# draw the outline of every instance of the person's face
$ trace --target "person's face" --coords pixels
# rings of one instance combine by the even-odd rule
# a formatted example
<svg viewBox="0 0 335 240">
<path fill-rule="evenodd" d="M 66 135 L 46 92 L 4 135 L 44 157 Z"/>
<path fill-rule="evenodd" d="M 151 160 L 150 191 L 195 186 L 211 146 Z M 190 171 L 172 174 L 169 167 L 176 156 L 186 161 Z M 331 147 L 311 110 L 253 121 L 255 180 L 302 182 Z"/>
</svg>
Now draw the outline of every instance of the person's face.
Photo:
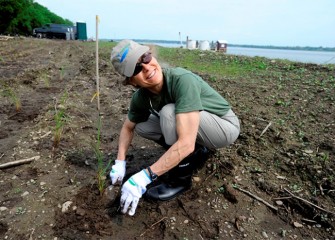
<svg viewBox="0 0 335 240">
<path fill-rule="evenodd" d="M 161 84 L 163 80 L 163 75 L 162 70 L 159 64 L 156 59 L 148 52 L 143 55 L 142 55 L 138 61 L 137 67 L 135 69 L 135 75 L 131 77 L 129 83 L 134 86 L 136 87 L 153 88 Z"/>
</svg>

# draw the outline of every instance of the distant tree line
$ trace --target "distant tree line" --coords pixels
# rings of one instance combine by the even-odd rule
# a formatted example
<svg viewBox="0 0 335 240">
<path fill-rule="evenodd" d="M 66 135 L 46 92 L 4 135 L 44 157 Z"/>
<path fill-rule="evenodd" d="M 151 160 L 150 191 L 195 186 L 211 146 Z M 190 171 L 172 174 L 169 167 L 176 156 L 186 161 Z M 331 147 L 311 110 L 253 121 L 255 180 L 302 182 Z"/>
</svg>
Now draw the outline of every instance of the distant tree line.
<svg viewBox="0 0 335 240">
<path fill-rule="evenodd" d="M 0 34 L 21 35 L 31 35 L 33 28 L 39 27 L 48 23 L 65 24 L 70 25 L 74 23 L 67 19 L 64 19 L 57 15 L 51 12 L 45 7 L 39 4 L 34 2 L 34 0 L 0 0 Z"/>
</svg>

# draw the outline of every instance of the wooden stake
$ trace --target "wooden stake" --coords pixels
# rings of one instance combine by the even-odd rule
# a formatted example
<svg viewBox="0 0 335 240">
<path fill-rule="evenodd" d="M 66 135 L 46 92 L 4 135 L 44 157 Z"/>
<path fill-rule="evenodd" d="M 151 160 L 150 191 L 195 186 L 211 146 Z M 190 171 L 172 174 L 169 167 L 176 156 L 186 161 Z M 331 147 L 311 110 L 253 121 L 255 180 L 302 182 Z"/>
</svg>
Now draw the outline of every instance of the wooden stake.
<svg viewBox="0 0 335 240">
<path fill-rule="evenodd" d="M 100 16 L 96 15 L 96 86 L 97 106 L 100 115 L 100 105 L 99 82 L 99 49 L 98 42 L 99 44 L 98 31 L 99 17 Z"/>
<path fill-rule="evenodd" d="M 11 167 L 20 165 L 32 162 L 32 161 L 37 160 L 41 157 L 39 156 L 35 156 L 30 158 L 19 160 L 14 161 L 3 164 L 0 165 L 0 169 L 8 168 Z"/>
</svg>

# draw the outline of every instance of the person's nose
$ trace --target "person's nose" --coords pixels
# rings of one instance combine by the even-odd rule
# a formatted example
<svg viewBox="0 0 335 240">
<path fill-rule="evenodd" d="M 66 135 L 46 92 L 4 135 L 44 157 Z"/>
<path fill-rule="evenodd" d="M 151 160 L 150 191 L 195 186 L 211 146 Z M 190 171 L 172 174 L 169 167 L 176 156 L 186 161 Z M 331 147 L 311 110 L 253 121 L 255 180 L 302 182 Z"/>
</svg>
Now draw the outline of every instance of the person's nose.
<svg viewBox="0 0 335 240">
<path fill-rule="evenodd" d="M 145 72 L 149 71 L 150 69 L 150 64 L 148 63 L 149 64 L 142 63 L 142 71 Z"/>
</svg>

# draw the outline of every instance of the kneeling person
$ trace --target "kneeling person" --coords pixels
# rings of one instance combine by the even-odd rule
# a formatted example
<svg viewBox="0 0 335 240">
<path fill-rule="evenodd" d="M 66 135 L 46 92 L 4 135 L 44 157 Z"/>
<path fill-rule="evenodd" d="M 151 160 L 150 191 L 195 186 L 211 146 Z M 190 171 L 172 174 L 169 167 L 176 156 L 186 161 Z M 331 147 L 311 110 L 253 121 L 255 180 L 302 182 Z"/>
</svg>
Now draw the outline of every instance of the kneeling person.
<svg viewBox="0 0 335 240">
<path fill-rule="evenodd" d="M 120 132 L 117 157 L 110 173 L 112 184 L 123 181 L 126 170 L 126 155 L 133 138 L 134 131 L 144 138 L 152 140 L 160 144 L 166 148 L 166 152 L 152 165 L 130 177 L 123 185 L 121 189 L 121 202 L 122 212 L 134 215 L 139 200 L 145 192 L 149 199 L 162 201 L 172 199 L 191 187 L 191 178 L 194 168 L 207 158 L 209 149 L 221 148 L 232 144 L 238 137 L 240 130 L 239 120 L 232 110 L 230 104 L 216 91 L 211 87 L 199 76 L 183 68 L 162 68 L 155 57 L 151 53 L 149 47 L 141 45 L 131 40 L 124 40 L 112 49 L 111 60 L 116 71 L 125 77 L 123 85 L 132 85 L 137 89 L 132 96 L 128 114 Z M 168 182 L 153 187 L 147 190 L 146 186 L 168 171 L 169 173 Z"/>
</svg>

